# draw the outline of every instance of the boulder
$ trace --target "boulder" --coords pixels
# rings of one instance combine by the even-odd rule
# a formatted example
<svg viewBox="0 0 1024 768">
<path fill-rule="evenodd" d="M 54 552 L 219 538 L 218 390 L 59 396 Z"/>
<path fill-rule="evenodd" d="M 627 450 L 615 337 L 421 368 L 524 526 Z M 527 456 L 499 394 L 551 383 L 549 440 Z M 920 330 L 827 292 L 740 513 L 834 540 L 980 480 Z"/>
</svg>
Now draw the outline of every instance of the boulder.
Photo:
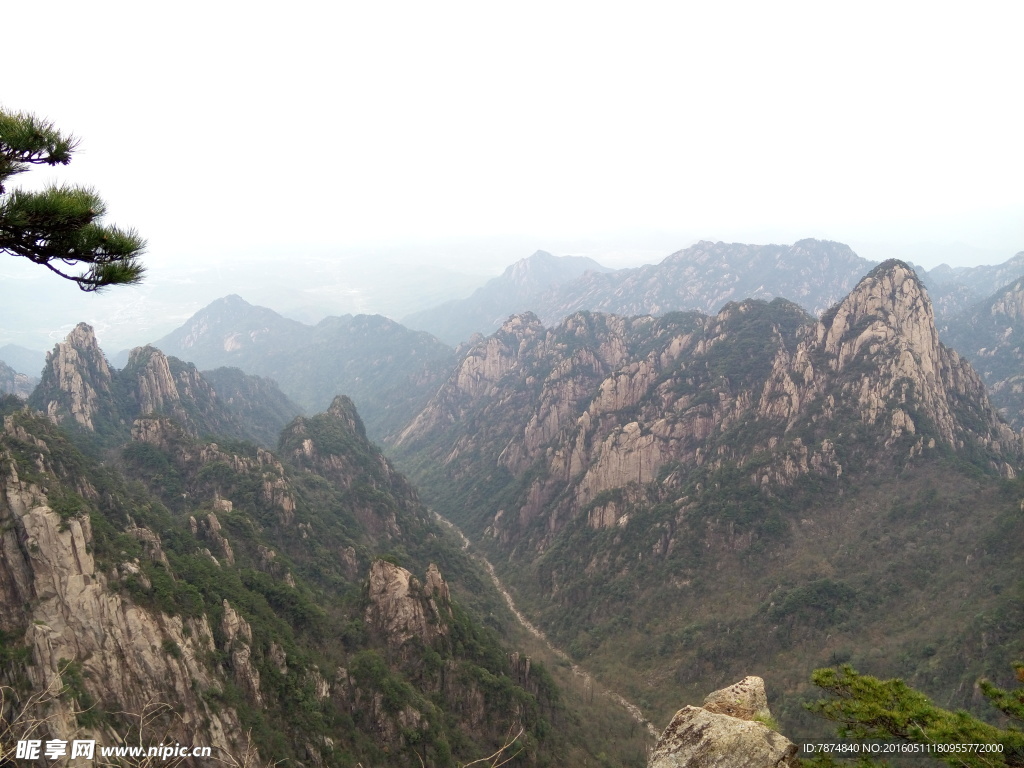
<svg viewBox="0 0 1024 768">
<path fill-rule="evenodd" d="M 761 722 L 771 720 L 763 680 L 758 677 L 748 677 L 736 684 L 707 695 L 703 707 L 687 706 L 678 711 L 659 739 L 649 759 L 648 768 L 796 768 L 799 764 L 796 745 Z"/>
</svg>

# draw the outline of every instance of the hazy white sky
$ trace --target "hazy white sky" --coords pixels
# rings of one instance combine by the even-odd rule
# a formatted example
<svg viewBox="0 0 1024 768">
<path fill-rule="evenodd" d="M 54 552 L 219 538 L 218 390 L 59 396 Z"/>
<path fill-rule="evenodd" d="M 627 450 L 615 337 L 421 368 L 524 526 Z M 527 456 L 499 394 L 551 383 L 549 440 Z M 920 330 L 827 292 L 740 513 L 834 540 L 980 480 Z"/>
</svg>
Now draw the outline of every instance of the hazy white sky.
<svg viewBox="0 0 1024 768">
<path fill-rule="evenodd" d="M 665 255 L 698 239 L 789 242 L 809 235 L 849 242 L 866 257 L 895 244 L 936 243 L 934 260 L 919 249 L 909 256 L 921 262 L 978 258 L 1001 262 L 1024 248 L 1024 205 L 1020 33 L 1024 26 L 1024 2 L 871 2 L 443 2 L 174 2 L 52 0 L 32 13 L 33 23 L 5 32 L 1 100 L 6 108 L 36 112 L 81 137 L 81 150 L 68 170 L 27 173 L 22 179 L 56 178 L 94 185 L 109 203 L 111 222 L 137 227 L 150 241 L 149 262 L 163 270 L 186 258 L 240 259 L 251 253 L 282 254 L 512 236 L 526 247 L 501 265 L 541 248 L 630 262 L 630 238 Z"/>
</svg>

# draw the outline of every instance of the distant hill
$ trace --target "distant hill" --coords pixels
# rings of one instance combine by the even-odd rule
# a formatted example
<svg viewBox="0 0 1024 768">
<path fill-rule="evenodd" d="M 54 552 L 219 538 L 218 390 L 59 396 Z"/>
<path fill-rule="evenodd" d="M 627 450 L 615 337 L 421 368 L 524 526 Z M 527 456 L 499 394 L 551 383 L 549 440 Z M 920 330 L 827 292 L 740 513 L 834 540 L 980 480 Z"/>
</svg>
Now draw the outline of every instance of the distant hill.
<svg viewBox="0 0 1024 768">
<path fill-rule="evenodd" d="M 404 316 L 401 322 L 411 328 L 427 331 L 449 344 L 456 345 L 477 333 L 489 334 L 495 331 L 510 314 L 535 309 L 534 305 L 540 296 L 589 272 L 600 274 L 614 271 L 589 258 L 568 256 L 558 257 L 544 251 L 538 252 L 509 266 L 502 275 L 489 281 L 473 293 L 469 298 L 449 301 L 434 308 Z"/>
<path fill-rule="evenodd" d="M 206 370 L 226 366 L 274 380 L 285 394 L 309 413 L 325 409 L 339 393 L 353 398 L 373 439 L 378 439 L 404 425 L 425 402 L 454 360 L 454 350 L 427 333 L 412 330 L 379 315 L 328 317 L 313 327 L 285 318 L 267 308 L 255 306 L 234 295 L 213 302 L 172 333 L 153 343 L 157 348 Z"/>
<path fill-rule="evenodd" d="M 17 372 L 25 374 L 31 378 L 37 378 L 45 362 L 45 352 L 29 349 L 18 345 L 8 344 L 0 348 L 0 361 L 6 363 Z"/>
<path fill-rule="evenodd" d="M 19 372 L 1 360 L 0 361 L 0 394 L 12 394 L 23 398 L 28 396 L 38 382 L 38 378 L 32 378 L 24 374 Z"/>
<path fill-rule="evenodd" d="M 1024 275 L 1024 250 L 1001 264 L 954 268 L 944 264 L 921 275 L 932 297 L 940 330 L 957 315 L 967 311 L 976 304 L 992 296 L 995 292 Z"/>
<path fill-rule="evenodd" d="M 992 295 L 947 320 L 945 339 L 965 355 L 980 372 L 990 390 L 993 403 L 999 408 L 1005 419 L 1018 429 L 1024 428 L 1024 276 L 1001 288 Z"/>
<path fill-rule="evenodd" d="M 819 313 L 843 297 L 874 264 L 858 256 L 846 244 L 806 239 L 790 245 L 754 245 L 703 241 L 671 255 L 660 263 L 603 275 L 589 274 L 548 292 L 539 303 L 538 315 L 544 324 L 552 324 L 578 310 L 600 311 L 627 316 L 663 314 L 674 311 L 716 312 L 727 302 L 751 298 L 768 300 L 778 297 L 789 299 L 813 314 Z"/>
<path fill-rule="evenodd" d="M 658 264 L 611 271 L 589 260 L 555 257 L 542 251 L 513 265 L 470 297 L 405 317 L 403 323 L 429 331 L 453 345 L 466 340 L 475 332 L 493 334 L 512 313 L 534 312 L 545 325 L 553 325 L 579 309 L 624 315 L 659 315 L 675 311 L 717 312 L 728 300 L 788 298 L 813 313 L 818 313 L 845 295 L 874 263 L 857 256 L 846 244 L 807 239 L 790 245 L 754 245 L 701 242 L 671 255 Z"/>
</svg>

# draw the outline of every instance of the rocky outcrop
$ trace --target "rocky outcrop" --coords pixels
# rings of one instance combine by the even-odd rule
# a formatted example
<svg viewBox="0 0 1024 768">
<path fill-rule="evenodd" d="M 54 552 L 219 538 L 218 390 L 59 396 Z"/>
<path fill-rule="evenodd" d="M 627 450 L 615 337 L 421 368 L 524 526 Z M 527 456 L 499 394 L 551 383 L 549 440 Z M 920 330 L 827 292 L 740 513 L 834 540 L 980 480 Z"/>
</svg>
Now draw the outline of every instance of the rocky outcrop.
<svg viewBox="0 0 1024 768">
<path fill-rule="evenodd" d="M 273 453 L 258 447 L 248 456 L 222 450 L 217 443 L 198 443 L 189 437 L 176 422 L 166 418 L 138 418 L 132 423 L 131 436 L 133 441 L 148 443 L 168 453 L 176 465 L 188 476 L 197 476 L 203 466 L 223 464 L 233 472 L 251 476 L 256 483 L 260 500 L 275 511 L 282 525 L 290 525 L 293 521 L 296 508 L 294 493 L 287 479 L 284 466 Z M 214 513 L 202 522 L 203 532 L 223 556 L 233 560 L 230 545 L 221 532 L 219 521 Z M 230 511 L 230 501 L 219 497 L 230 490 L 214 479 L 194 486 L 193 491 L 209 491 L 214 508 L 222 512 Z"/>
<path fill-rule="evenodd" d="M 67 338 L 48 354 L 40 384 L 30 397 L 30 404 L 59 424 L 73 424 L 98 434 L 110 442 L 127 439 L 131 423 L 137 418 L 159 416 L 172 419 L 187 433 L 194 437 L 213 433 L 241 439 L 252 439 L 256 435 L 236 417 L 232 407 L 221 401 L 216 392 L 194 366 L 169 357 L 153 347 L 132 349 L 127 365 L 120 371 L 110 369 L 90 327 L 84 323 L 78 325 Z M 276 387 L 251 387 L 255 400 L 273 399 Z M 247 403 L 248 410 L 262 413 L 271 407 L 260 402 Z M 246 407 L 237 402 L 233 408 L 245 412 Z"/>
<path fill-rule="evenodd" d="M 416 492 L 367 438 L 365 429 L 352 401 L 347 396 L 337 396 L 327 412 L 311 417 L 298 417 L 282 433 L 280 444 L 282 454 L 295 466 L 324 476 L 341 488 L 349 489 L 356 481 L 409 502 L 416 502 Z M 398 509 L 394 505 L 357 503 L 352 511 L 362 525 L 374 536 L 394 538 L 401 535 Z"/>
<path fill-rule="evenodd" d="M 954 352 L 940 344 L 928 293 L 911 269 L 903 262 L 889 261 L 873 270 L 846 299 L 824 316 L 817 327 L 814 341 L 801 345 L 808 359 L 817 351 L 825 353 L 834 377 L 824 376 L 818 386 L 807 386 L 821 394 L 833 378 L 841 379 L 842 394 L 858 409 L 861 420 L 872 425 L 882 418 L 891 421 L 890 441 L 897 438 L 904 432 L 917 433 L 917 422 L 931 422 L 939 439 L 952 447 L 962 447 L 966 438 L 998 452 L 1005 444 L 1013 457 L 1019 438 L 997 418 L 989 403 L 983 382 L 973 369 Z M 963 402 L 975 411 L 969 429 L 962 411 Z M 858 365 L 866 370 L 855 376 L 841 376 L 849 367 Z"/>
<path fill-rule="evenodd" d="M 230 665 L 234 675 L 235 682 L 245 691 L 257 705 L 263 705 L 263 698 L 260 688 L 260 674 L 253 664 L 251 657 L 251 648 L 253 640 L 252 630 L 248 622 L 233 609 L 229 602 L 225 599 L 222 604 L 224 613 L 221 626 L 224 637 L 224 651 L 230 655 Z"/>
<path fill-rule="evenodd" d="M 770 720 L 762 678 L 748 677 L 738 683 L 709 695 L 701 707 L 688 706 L 678 711 L 659 739 L 649 759 L 648 768 L 796 768 L 799 764 L 796 745 L 763 723 Z"/>
<path fill-rule="evenodd" d="M 710 712 L 729 715 L 736 718 L 761 722 L 770 721 L 771 715 L 768 705 L 766 692 L 763 679 L 755 676 L 749 676 L 732 685 L 708 694 L 702 704 L 702 708 Z"/>
<path fill-rule="evenodd" d="M 211 512 L 206 517 L 200 524 L 204 534 L 214 545 L 221 556 L 228 565 L 234 565 L 235 561 L 234 553 L 228 540 L 224 534 L 219 520 L 216 514 Z M 215 509 L 219 503 L 220 510 L 230 512 L 231 507 L 224 504 L 230 505 L 229 501 L 218 498 L 215 502 Z"/>
<path fill-rule="evenodd" d="M 110 400 L 112 393 L 113 375 L 99 346 L 92 328 L 81 322 L 69 333 L 64 342 L 59 343 L 47 355 L 40 384 L 29 401 L 33 406 L 43 411 L 56 423 L 70 422 L 90 430 L 95 429 L 99 420 L 111 414 Z"/>
<path fill-rule="evenodd" d="M 0 627 L 14 636 L 23 636 L 32 658 L 25 671 L 33 691 L 57 691 L 74 680 L 75 697 L 54 698 L 47 713 L 51 738 L 97 737 L 112 742 L 115 734 L 77 725 L 74 714 L 88 695 L 96 707 L 108 712 L 153 713 L 155 706 L 173 706 L 179 715 L 168 727 L 168 737 L 186 743 L 206 742 L 224 753 L 237 754 L 245 752 L 243 731 L 233 708 L 209 709 L 201 692 L 220 686 L 203 661 L 214 651 L 213 634 L 205 618 L 187 619 L 145 610 L 110 587 L 108 574 L 98 571 L 91 552 L 92 536 L 89 516 L 63 518 L 50 507 L 43 489 L 22 479 L 10 455 L 0 451 Z M 135 527 L 135 538 L 149 543 L 149 557 L 162 558 L 157 537 L 145 529 Z M 114 570 L 114 578 L 139 578 L 139 562 L 127 561 Z M 49 470 L 47 452 L 39 447 L 39 465 Z"/>
<path fill-rule="evenodd" d="M 426 576 L 427 588 L 407 570 L 387 561 L 378 559 L 373 562 L 367 582 L 368 600 L 365 617 L 368 624 L 384 637 L 390 648 L 399 650 L 411 639 L 416 638 L 428 646 L 449 633 L 446 618 L 450 616 L 448 588 L 435 565 L 431 564 Z"/>
</svg>

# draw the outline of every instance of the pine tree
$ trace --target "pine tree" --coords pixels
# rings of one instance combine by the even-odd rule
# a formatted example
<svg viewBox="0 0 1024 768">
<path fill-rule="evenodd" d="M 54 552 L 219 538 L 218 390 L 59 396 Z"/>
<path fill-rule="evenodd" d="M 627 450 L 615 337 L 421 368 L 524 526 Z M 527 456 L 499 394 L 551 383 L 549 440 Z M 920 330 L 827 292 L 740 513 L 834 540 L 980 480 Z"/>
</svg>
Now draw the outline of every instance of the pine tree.
<svg viewBox="0 0 1024 768">
<path fill-rule="evenodd" d="M 106 211 L 105 205 L 93 189 L 80 187 L 52 185 L 41 191 L 7 190 L 5 186 L 10 178 L 36 165 L 68 165 L 77 146 L 77 139 L 62 134 L 51 123 L 29 114 L 0 110 L 0 252 L 23 257 L 46 267 L 61 277 L 75 282 L 83 291 L 97 291 L 111 285 L 139 283 L 145 270 L 139 260 L 146 244 L 135 231 L 99 223 Z"/>
<path fill-rule="evenodd" d="M 812 681 L 833 696 L 807 705 L 809 710 L 839 724 L 838 735 L 842 738 L 896 740 L 930 746 L 929 756 L 940 759 L 951 765 L 966 768 L 987 768 L 1024 766 L 1024 733 L 1015 726 L 1003 728 L 984 722 L 964 711 L 950 711 L 936 706 L 926 696 L 899 679 L 883 680 L 859 673 L 848 664 L 836 669 L 817 669 L 812 676 Z M 983 679 L 978 686 L 990 703 L 1014 721 L 1024 721 L 1024 689 L 1006 691 Z M 970 745 L 998 745 L 998 751 L 975 751 Z M 1018 679 L 1024 682 L 1024 665 L 1015 663 Z M 861 760 L 860 765 L 873 765 L 873 761 Z M 818 764 L 830 764 L 829 759 Z"/>
</svg>

